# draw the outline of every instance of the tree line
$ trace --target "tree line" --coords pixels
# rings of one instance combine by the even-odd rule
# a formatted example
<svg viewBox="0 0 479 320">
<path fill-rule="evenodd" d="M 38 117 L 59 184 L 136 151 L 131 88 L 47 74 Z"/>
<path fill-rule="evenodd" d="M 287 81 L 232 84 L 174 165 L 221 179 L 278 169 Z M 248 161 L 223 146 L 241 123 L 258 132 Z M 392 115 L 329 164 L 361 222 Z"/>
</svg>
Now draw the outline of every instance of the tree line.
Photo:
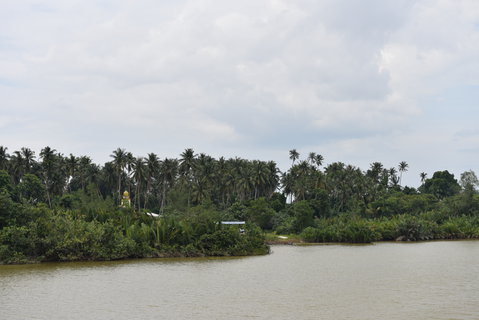
<svg viewBox="0 0 479 320">
<path fill-rule="evenodd" d="M 178 158 L 160 158 L 155 152 L 139 157 L 119 147 L 110 154 L 111 160 L 102 165 L 95 164 L 89 156 L 66 156 L 51 147 L 42 148 L 38 154 L 26 147 L 10 153 L 6 147 L 0 146 L 0 261 L 4 261 L 82 259 L 102 259 L 138 256 L 160 256 L 168 252 L 182 252 L 186 255 L 201 255 L 246 254 L 265 251 L 256 226 L 265 231 L 286 234 L 300 234 L 305 241 L 364 242 L 382 240 L 421 240 L 447 238 L 479 238 L 479 200 L 476 189 L 479 183 L 474 171 L 464 171 L 458 180 L 447 170 L 434 172 L 430 178 L 425 172 L 420 174 L 421 184 L 418 189 L 402 185 L 402 179 L 410 165 L 402 160 L 397 166 L 388 168 L 379 162 L 373 162 L 365 171 L 351 164 L 335 162 L 325 165 L 323 156 L 312 151 L 304 158 L 294 149 L 289 151 L 291 166 L 282 173 L 275 162 L 221 157 L 217 159 L 203 153 L 196 154 L 193 149 L 185 149 Z M 249 236 L 237 237 L 238 231 L 219 227 L 220 220 L 240 220 L 248 222 Z M 120 208 L 121 196 L 125 190 L 129 192 L 132 202 L 131 208 Z M 101 251 L 97 239 L 106 236 L 109 250 Z M 161 219 L 154 219 L 144 214 L 148 212 L 160 213 Z M 17 248 L 20 238 L 31 244 L 23 248 Z"/>
<path fill-rule="evenodd" d="M 119 147 L 109 156 L 113 159 L 102 166 L 95 164 L 89 156 L 66 156 L 49 147 L 42 148 L 37 158 L 34 151 L 28 148 L 24 148 L 11 154 L 7 154 L 7 148 L 0 146 L 0 170 L 4 170 L 11 176 L 13 185 L 29 189 L 25 184 L 36 184 L 41 183 L 43 191 L 38 193 L 19 192 L 18 196 L 23 200 L 32 202 L 45 201 L 51 208 L 53 199 L 78 190 L 86 190 L 90 185 L 102 198 L 111 197 L 118 202 L 124 190 L 129 191 L 136 209 L 147 209 L 161 212 L 173 199 L 182 198 L 188 207 L 211 201 L 224 209 L 236 201 L 245 201 L 262 197 L 270 197 L 279 187 L 279 169 L 274 161 L 247 160 L 239 158 L 226 159 L 222 157 L 217 159 L 202 153 L 198 155 L 191 149 L 187 149 L 181 154 L 179 159 L 169 158 L 160 159 L 155 153 L 149 153 L 146 157 L 136 156 Z"/>
<path fill-rule="evenodd" d="M 381 162 L 373 162 L 368 170 L 364 171 L 357 167 L 339 162 L 332 163 L 323 168 L 324 157 L 311 151 L 304 160 L 299 160 L 299 153 L 294 149 L 289 151 L 292 166 L 285 172 L 281 172 L 274 161 L 247 160 L 239 158 L 217 159 L 203 153 L 195 154 L 194 149 L 187 149 L 177 158 L 168 158 L 160 159 L 156 153 L 149 153 L 145 156 L 135 156 L 121 147 L 110 153 L 111 160 L 102 166 L 94 163 L 89 156 L 67 156 L 48 146 L 42 149 L 38 155 L 31 149 L 24 147 L 9 154 L 6 147 L 0 146 L 0 170 L 4 170 L 11 178 L 12 185 L 18 189 L 16 196 L 20 199 L 31 203 L 46 202 L 50 207 L 63 196 L 78 190 L 86 191 L 88 187 L 92 188 L 103 198 L 111 197 L 118 203 L 124 190 L 130 193 L 134 206 L 137 210 L 144 209 L 160 212 L 173 201 L 185 203 L 187 207 L 211 202 L 223 210 L 236 202 L 244 202 L 262 197 L 269 199 L 276 193 L 280 193 L 292 201 L 318 199 L 326 195 L 335 213 L 344 212 L 361 203 L 366 207 L 379 197 L 392 191 L 431 193 L 440 198 L 453 195 L 461 191 L 461 186 L 456 182 L 453 175 L 446 171 L 437 173 L 429 180 L 424 172 L 420 175 L 422 184 L 419 190 L 401 186 L 403 173 L 407 171 L 409 165 L 403 160 L 397 167 L 385 168 Z M 477 184 L 477 176 L 471 171 L 463 173 L 466 180 L 469 176 L 469 182 L 474 188 Z M 438 180 L 446 181 L 442 184 L 438 184 Z"/>
</svg>

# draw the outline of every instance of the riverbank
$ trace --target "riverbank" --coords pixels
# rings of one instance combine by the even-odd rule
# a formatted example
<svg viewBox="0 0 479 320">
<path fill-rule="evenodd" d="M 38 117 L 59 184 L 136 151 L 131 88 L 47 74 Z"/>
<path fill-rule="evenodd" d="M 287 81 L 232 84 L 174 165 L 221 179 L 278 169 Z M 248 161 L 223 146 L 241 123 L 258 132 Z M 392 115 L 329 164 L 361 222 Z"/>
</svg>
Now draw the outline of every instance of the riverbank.
<svg viewBox="0 0 479 320">
<path fill-rule="evenodd" d="M 458 240 L 479 239 L 479 217 L 468 215 L 452 215 L 438 211 L 432 211 L 415 215 L 409 214 L 396 215 L 389 217 L 370 218 L 357 215 L 346 215 L 315 219 L 311 226 L 305 228 L 299 233 L 282 235 L 274 232 L 265 234 L 266 242 L 272 244 L 326 243 L 368 243 L 382 241 L 393 241 L 404 242 L 438 240 Z"/>
</svg>

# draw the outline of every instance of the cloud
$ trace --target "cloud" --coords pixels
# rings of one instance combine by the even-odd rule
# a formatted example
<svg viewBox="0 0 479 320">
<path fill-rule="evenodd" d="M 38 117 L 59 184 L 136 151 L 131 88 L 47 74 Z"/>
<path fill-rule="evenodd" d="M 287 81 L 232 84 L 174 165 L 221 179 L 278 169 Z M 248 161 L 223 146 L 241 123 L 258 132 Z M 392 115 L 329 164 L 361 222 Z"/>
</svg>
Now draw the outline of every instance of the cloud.
<svg viewBox="0 0 479 320">
<path fill-rule="evenodd" d="M 56 144 L 67 147 L 69 152 L 106 154 L 121 144 L 144 154 L 153 151 L 171 156 L 191 145 L 213 154 L 224 152 L 265 157 L 296 148 L 306 151 L 310 148 L 322 149 L 346 162 L 380 161 L 379 156 L 392 163 L 421 154 L 418 141 L 427 134 L 428 145 L 439 145 L 462 154 L 455 145 L 475 142 L 457 136 L 458 124 L 451 131 L 423 124 L 434 118 L 434 103 L 448 92 L 455 87 L 479 85 L 478 40 L 479 6 L 475 0 L 447 1 L 311 0 L 227 1 L 94 1 L 87 6 L 78 1 L 31 1 L 4 3 L 0 15 L 0 85 L 2 137 L 8 137 L 7 145 Z M 455 120 L 466 124 L 472 126 L 465 116 Z M 451 110 L 442 111 L 446 120 Z M 7 124 L 15 121 L 17 129 Z"/>
</svg>

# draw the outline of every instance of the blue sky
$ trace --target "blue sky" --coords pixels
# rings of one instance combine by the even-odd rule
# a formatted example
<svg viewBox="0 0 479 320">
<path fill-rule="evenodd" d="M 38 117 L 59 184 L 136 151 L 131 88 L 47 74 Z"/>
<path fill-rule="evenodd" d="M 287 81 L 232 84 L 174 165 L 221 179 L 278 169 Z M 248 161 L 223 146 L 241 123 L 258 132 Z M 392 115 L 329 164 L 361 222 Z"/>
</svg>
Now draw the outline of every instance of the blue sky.
<svg viewBox="0 0 479 320">
<path fill-rule="evenodd" d="M 112 150 L 121 147 L 141 156 L 153 151 L 161 157 L 176 157 L 187 147 L 216 156 L 274 160 L 285 170 L 289 164 L 288 151 L 295 147 L 304 158 L 311 151 L 323 154 L 326 164 L 340 161 L 367 169 L 370 163 L 378 161 L 390 168 L 405 160 L 411 166 L 403 179 L 406 184 L 418 186 L 421 171 L 451 170 L 457 177 L 466 169 L 478 172 L 479 144 L 479 59 L 479 2 L 474 0 L 396 0 L 392 1 L 364 0 L 213 1 L 209 0 L 159 1 L 88 1 L 32 0 L 16 1 L 0 0 L 0 143 L 13 151 L 25 146 L 37 151 L 48 145 L 65 154 L 90 155 L 98 164 L 108 161 Z"/>
</svg>

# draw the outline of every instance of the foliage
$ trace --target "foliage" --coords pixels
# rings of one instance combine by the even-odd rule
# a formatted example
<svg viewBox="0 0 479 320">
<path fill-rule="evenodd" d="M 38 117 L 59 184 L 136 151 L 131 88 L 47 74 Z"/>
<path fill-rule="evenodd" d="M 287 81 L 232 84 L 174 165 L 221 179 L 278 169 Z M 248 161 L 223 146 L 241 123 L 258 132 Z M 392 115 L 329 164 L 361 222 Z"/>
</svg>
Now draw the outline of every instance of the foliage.
<svg viewBox="0 0 479 320">
<path fill-rule="evenodd" d="M 376 218 L 372 219 L 346 215 L 341 217 L 329 218 L 324 218 L 319 220 L 316 227 L 309 227 L 303 230 L 301 237 L 308 242 L 364 242 L 396 240 L 399 241 L 413 241 L 439 239 L 454 239 L 479 238 L 479 218 L 476 216 L 450 216 L 445 219 L 441 214 L 429 213 L 417 215 L 411 215 L 407 214 L 395 216 L 391 218 Z"/>
<path fill-rule="evenodd" d="M 442 199 L 456 194 L 460 191 L 460 187 L 457 181 L 454 177 L 455 176 L 446 170 L 444 171 L 439 171 L 435 172 L 432 178 L 425 180 L 424 187 L 424 192 L 432 194 L 436 196 L 437 198 Z"/>
<path fill-rule="evenodd" d="M 380 240 L 380 235 L 369 221 L 361 219 L 358 217 L 347 218 L 341 217 L 343 218 L 329 218 L 321 219 L 318 223 L 317 228 L 311 227 L 306 228 L 301 234 L 304 240 L 308 242 L 338 242 L 361 243 L 368 243 L 374 241 Z"/>
<path fill-rule="evenodd" d="M 25 174 L 22 178 L 20 182 L 16 187 L 16 192 L 21 202 L 25 202 L 30 204 L 34 204 L 42 202 L 45 200 L 45 194 L 46 190 L 40 179 L 36 175 L 30 174 Z"/>
<path fill-rule="evenodd" d="M 271 229 L 273 225 L 272 219 L 276 213 L 274 209 L 270 207 L 269 202 L 264 198 L 262 197 L 257 199 L 250 202 L 246 210 L 246 216 L 247 220 L 255 223 L 263 229 Z"/>
<path fill-rule="evenodd" d="M 436 171 L 429 180 L 425 171 L 420 176 L 422 185 L 417 189 L 402 185 L 402 179 L 410 165 L 402 160 L 397 167 L 386 168 L 379 162 L 373 162 L 367 170 L 340 162 L 333 162 L 323 167 L 324 157 L 311 151 L 303 160 L 295 148 L 289 152 L 292 167 L 281 173 L 274 161 L 215 158 L 188 148 L 177 158 L 161 158 L 153 152 L 142 158 L 120 148 L 111 152 L 111 161 L 98 166 L 87 156 L 64 155 L 48 146 L 40 150 L 38 159 L 35 152 L 25 147 L 8 155 L 5 147 L 0 146 L 0 263 L 20 263 L 32 261 L 106 260 L 139 257 L 226 255 L 258 254 L 267 252 L 263 234 L 265 230 L 285 234 L 300 234 L 305 241 L 320 242 L 345 242 L 364 243 L 381 240 L 397 240 L 412 241 L 438 239 L 479 238 L 479 197 L 477 193 L 478 179 L 472 170 L 461 174 L 460 185 L 449 171 Z M 225 220 L 247 221 L 244 234 L 237 226 L 224 226 L 220 222 Z M 120 200 L 125 189 L 130 194 L 131 206 L 120 207 Z M 153 219 L 151 212 L 160 216 Z"/>
<path fill-rule="evenodd" d="M 236 255 L 258 254 L 267 252 L 262 233 L 254 225 L 248 227 L 245 234 L 240 234 L 239 229 L 222 227 L 214 217 L 216 213 L 207 210 L 199 212 L 195 215 L 181 218 L 177 216 L 167 216 L 157 219 L 129 210 L 118 210 L 112 213 L 100 211 L 88 215 L 78 214 L 69 210 L 52 210 L 46 207 L 30 207 L 26 209 L 30 218 L 27 223 L 12 223 L 0 230 L 0 263 L 21 263 L 33 261 L 67 261 L 90 260 L 109 260 L 139 257 L 167 256 Z"/>
</svg>

